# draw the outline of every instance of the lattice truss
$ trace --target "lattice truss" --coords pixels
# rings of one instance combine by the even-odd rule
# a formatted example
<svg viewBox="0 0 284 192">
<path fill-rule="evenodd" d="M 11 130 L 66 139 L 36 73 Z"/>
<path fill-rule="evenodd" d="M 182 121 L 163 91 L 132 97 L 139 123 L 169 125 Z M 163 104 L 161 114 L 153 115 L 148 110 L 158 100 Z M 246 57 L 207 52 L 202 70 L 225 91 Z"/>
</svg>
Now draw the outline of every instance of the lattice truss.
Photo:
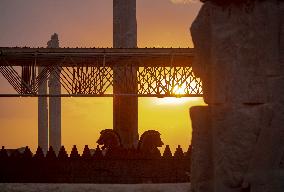
<svg viewBox="0 0 284 192">
<path fill-rule="evenodd" d="M 101 66 L 83 66 L 65 67 L 57 66 L 43 67 L 39 69 L 35 65 L 18 67 L 6 65 L 8 66 L 0 66 L 0 71 L 17 92 L 18 94 L 23 95 L 38 96 L 43 94 L 39 92 L 41 84 L 45 83 L 51 76 L 59 80 L 62 87 L 63 88 L 62 95 L 69 96 L 113 96 L 113 89 L 114 81 L 119 81 L 115 84 L 120 87 L 120 90 L 124 90 L 122 94 L 134 94 L 138 96 L 152 96 L 156 97 L 173 96 L 185 96 L 189 97 L 194 96 L 202 96 L 202 83 L 200 79 L 194 76 L 193 72 L 191 67 L 135 67 L 134 74 L 136 70 L 137 77 L 127 78 L 124 72 L 126 70 L 122 67 L 118 67 L 113 71 L 113 67 Z M 114 71 L 119 71 L 120 69 L 124 71 L 118 75 L 114 79 Z M 136 86 L 136 90 L 132 88 Z M 129 92 L 126 90 L 131 89 Z M 131 72 L 133 75 L 133 70 Z M 51 96 L 47 94 L 46 96 Z"/>
<path fill-rule="evenodd" d="M 26 66 L 19 68 L 20 67 L 4 66 L 0 66 L 0 72 L 7 80 L 10 84 L 15 90 L 18 94 L 30 94 L 37 95 L 39 88 L 40 85 L 48 79 L 50 75 L 50 71 L 53 71 L 53 68 L 45 67 L 37 76 L 37 72 L 36 67 L 32 66 Z"/>
<path fill-rule="evenodd" d="M 0 66 L 0 71 L 2 74 L 14 88 L 18 94 L 29 94 L 38 95 L 40 85 L 46 82 L 51 76 L 57 79 L 60 83 L 63 88 L 63 92 L 72 95 L 102 95 L 106 93 L 111 93 L 109 89 L 113 90 L 112 89 L 113 81 L 113 73 L 111 67 L 58 67 L 60 66 L 52 67 L 44 67 L 38 70 L 35 66 L 23 66 L 19 71 L 19 67 L 5 66 Z"/>
<path fill-rule="evenodd" d="M 138 94 L 145 95 L 163 95 L 170 96 L 174 95 L 197 96 L 202 95 L 202 83 L 200 79 L 195 77 L 192 70 L 192 67 L 144 67 L 139 69 L 138 76 Z"/>
<path fill-rule="evenodd" d="M 61 74 L 60 76 L 57 72 L 57 78 L 61 77 L 60 78 L 61 82 L 62 85 L 69 94 L 95 95 L 102 95 L 106 93 L 111 93 L 111 89 L 113 84 L 113 73 L 111 68 L 109 67 L 62 67 L 60 68 Z"/>
</svg>

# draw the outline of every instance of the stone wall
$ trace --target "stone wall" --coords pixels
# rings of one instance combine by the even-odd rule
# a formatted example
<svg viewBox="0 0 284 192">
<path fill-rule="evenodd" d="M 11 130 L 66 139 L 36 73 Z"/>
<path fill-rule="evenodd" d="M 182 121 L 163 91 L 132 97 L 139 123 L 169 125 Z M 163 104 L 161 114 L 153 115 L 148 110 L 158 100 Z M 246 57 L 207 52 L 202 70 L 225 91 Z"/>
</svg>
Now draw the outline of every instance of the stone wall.
<svg viewBox="0 0 284 192">
<path fill-rule="evenodd" d="M 195 107 L 191 109 L 193 128 L 192 187 L 194 192 L 205 191 L 214 191 L 218 192 L 229 191 L 249 191 L 254 192 L 271 191 L 275 192 L 283 190 L 284 181 L 283 172 L 279 167 L 284 150 L 284 85 L 283 40 L 284 36 L 283 29 L 283 1 L 271 0 L 256 2 L 251 5 L 231 5 L 227 7 L 218 6 L 209 1 L 205 2 L 191 28 L 196 54 L 193 69 L 198 77 L 202 77 L 203 82 L 204 98 L 209 107 Z M 199 158 L 203 161 L 194 161 Z M 204 174 L 200 178 L 200 173 Z"/>
</svg>

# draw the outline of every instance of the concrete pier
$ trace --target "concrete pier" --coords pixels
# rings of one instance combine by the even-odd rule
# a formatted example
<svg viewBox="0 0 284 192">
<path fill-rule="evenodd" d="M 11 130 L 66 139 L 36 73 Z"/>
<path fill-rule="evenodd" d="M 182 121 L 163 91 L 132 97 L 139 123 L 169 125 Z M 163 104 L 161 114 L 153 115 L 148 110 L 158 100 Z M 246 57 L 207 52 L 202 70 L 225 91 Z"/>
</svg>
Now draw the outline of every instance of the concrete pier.
<svg viewBox="0 0 284 192">
<path fill-rule="evenodd" d="M 136 145 L 138 141 L 138 96 L 118 96 L 114 94 L 131 94 L 137 93 L 137 68 L 131 67 L 131 63 L 128 63 L 128 65 L 123 67 L 114 67 L 113 71 L 114 75 L 114 82 L 113 89 L 114 95 L 113 100 L 113 122 L 114 130 L 117 131 L 121 138 L 123 146 L 127 148 L 131 147 Z M 114 48 L 137 48 L 137 32 L 136 9 L 136 0 L 113 0 L 113 44 Z"/>
</svg>

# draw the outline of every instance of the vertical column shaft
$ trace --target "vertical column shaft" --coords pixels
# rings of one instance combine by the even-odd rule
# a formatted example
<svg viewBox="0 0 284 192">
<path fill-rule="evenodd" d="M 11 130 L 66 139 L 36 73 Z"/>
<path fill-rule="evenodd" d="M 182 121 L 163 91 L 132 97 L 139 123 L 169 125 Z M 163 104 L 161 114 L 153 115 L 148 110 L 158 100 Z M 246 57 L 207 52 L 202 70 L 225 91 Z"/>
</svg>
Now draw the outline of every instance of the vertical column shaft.
<svg viewBox="0 0 284 192">
<path fill-rule="evenodd" d="M 47 98 L 45 97 L 39 97 L 38 100 L 38 146 L 40 146 L 45 154 L 47 154 L 46 153 L 48 149 L 48 111 Z M 39 85 L 39 94 L 46 94 L 47 92 L 47 79 L 44 79 L 42 83 L 42 84 Z M 43 67 L 39 67 L 38 71 L 39 75 L 43 69 Z"/>
<path fill-rule="evenodd" d="M 61 97 L 50 97 L 49 100 L 49 145 L 52 146 L 55 152 L 58 152 L 61 146 Z M 59 71 L 54 71 L 52 72 L 49 80 L 49 93 L 52 95 L 60 95 L 61 93 L 61 86 L 59 81 L 55 76 L 56 73 L 60 74 L 60 70 L 55 69 Z"/>
<path fill-rule="evenodd" d="M 129 65 L 125 66 L 118 67 L 114 67 L 113 71 L 114 73 L 114 81 L 113 90 L 114 94 L 113 103 L 113 122 L 114 130 L 117 131 L 121 138 L 122 144 L 124 147 L 128 148 L 136 145 L 138 140 L 138 96 L 133 96 L 118 95 L 121 94 L 137 94 L 137 68 L 132 66 L 130 62 Z M 136 9 L 136 0 L 113 0 L 113 46 L 116 48 L 137 48 L 137 32 Z"/>
<path fill-rule="evenodd" d="M 52 146 L 55 152 L 58 153 L 61 146 L 61 98 L 59 97 L 50 97 L 49 100 L 49 145 Z M 57 68 L 51 72 L 49 80 L 49 91 L 50 95 L 60 95 L 61 93 L 61 86 L 59 77 L 61 70 Z M 59 43 L 58 36 L 59 35 L 56 34 L 52 35 L 51 39 L 48 43 L 48 48 L 59 48 Z"/>
</svg>

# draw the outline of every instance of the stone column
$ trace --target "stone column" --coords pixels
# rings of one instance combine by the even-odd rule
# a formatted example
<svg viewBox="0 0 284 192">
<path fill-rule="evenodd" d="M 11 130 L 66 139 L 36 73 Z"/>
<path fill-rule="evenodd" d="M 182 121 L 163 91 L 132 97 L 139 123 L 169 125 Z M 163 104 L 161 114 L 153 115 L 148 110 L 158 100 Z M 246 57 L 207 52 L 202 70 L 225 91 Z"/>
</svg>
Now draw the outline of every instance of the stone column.
<svg viewBox="0 0 284 192">
<path fill-rule="evenodd" d="M 121 138 L 123 146 L 127 148 L 131 147 L 136 145 L 138 140 L 138 97 L 130 94 L 137 94 L 137 68 L 130 65 L 133 63 L 125 63 L 126 65 L 119 67 L 113 67 L 114 78 L 113 93 L 114 93 L 113 104 L 113 126 L 115 131 L 117 131 Z M 113 0 L 113 44 L 114 48 L 137 48 L 137 32 L 136 9 L 136 0 Z M 120 94 L 126 94 L 124 95 L 118 95 Z"/>
<path fill-rule="evenodd" d="M 40 145 L 45 155 L 48 149 L 48 110 L 47 97 L 38 97 L 38 145 L 39 147 Z M 42 83 L 42 84 L 39 85 L 39 89 L 38 93 L 44 95 L 42 94 L 47 94 L 47 79 L 44 79 Z M 40 74 L 44 68 L 43 67 L 39 67 L 38 70 L 38 74 Z"/>
<path fill-rule="evenodd" d="M 200 158 L 208 158 L 205 151 L 212 151 L 212 160 L 191 168 L 193 173 L 204 172 L 205 167 L 213 167 L 205 178 L 211 178 L 213 185 L 209 182 L 199 189 L 200 184 L 205 184 L 198 174 L 192 174 L 192 187 L 194 192 L 212 191 L 217 192 L 239 192 L 243 191 L 258 192 L 278 192 L 283 191 L 284 183 L 283 173 L 280 169 L 280 163 L 284 150 L 284 77 L 283 50 L 283 1 L 274 0 L 252 1 L 242 4 L 240 0 L 237 5 L 228 1 L 227 5 L 217 4 L 210 0 L 205 2 L 191 28 L 195 49 L 196 56 L 193 68 L 197 76 L 202 77 L 205 102 L 208 104 L 209 118 L 201 119 L 204 115 L 204 106 L 190 111 L 192 116 L 200 118 L 193 118 L 193 131 L 199 132 L 198 138 L 203 138 L 202 141 L 206 140 L 213 141 L 211 146 L 198 143 L 193 143 L 193 149 L 198 147 L 199 153 L 193 153 L 193 159 Z M 212 134 L 202 133 L 204 129 L 211 129 Z M 193 133 L 193 141 L 198 137 Z M 213 176 L 210 175 L 213 170 Z M 207 128 L 201 126 L 209 126 Z"/>
<path fill-rule="evenodd" d="M 191 159 L 191 187 L 197 191 L 211 192 L 213 185 L 213 171 L 212 150 L 212 143 L 213 145 L 212 136 L 211 122 L 210 120 L 211 116 L 210 115 L 211 112 L 209 107 L 203 106 L 198 106 L 190 108 L 190 115 L 192 123 L 192 141 L 191 146 L 192 144 Z"/>
<path fill-rule="evenodd" d="M 52 146 L 55 152 L 58 153 L 61 146 L 61 97 L 50 97 L 49 100 L 49 145 Z M 56 76 L 60 75 L 60 71 L 59 69 L 55 69 L 55 70 L 51 72 L 49 80 L 49 94 L 52 95 L 60 95 L 61 93 L 61 85 L 59 80 Z M 58 36 L 59 35 L 56 34 L 52 35 L 51 39 L 48 43 L 48 48 L 59 48 L 59 43 Z"/>
</svg>

